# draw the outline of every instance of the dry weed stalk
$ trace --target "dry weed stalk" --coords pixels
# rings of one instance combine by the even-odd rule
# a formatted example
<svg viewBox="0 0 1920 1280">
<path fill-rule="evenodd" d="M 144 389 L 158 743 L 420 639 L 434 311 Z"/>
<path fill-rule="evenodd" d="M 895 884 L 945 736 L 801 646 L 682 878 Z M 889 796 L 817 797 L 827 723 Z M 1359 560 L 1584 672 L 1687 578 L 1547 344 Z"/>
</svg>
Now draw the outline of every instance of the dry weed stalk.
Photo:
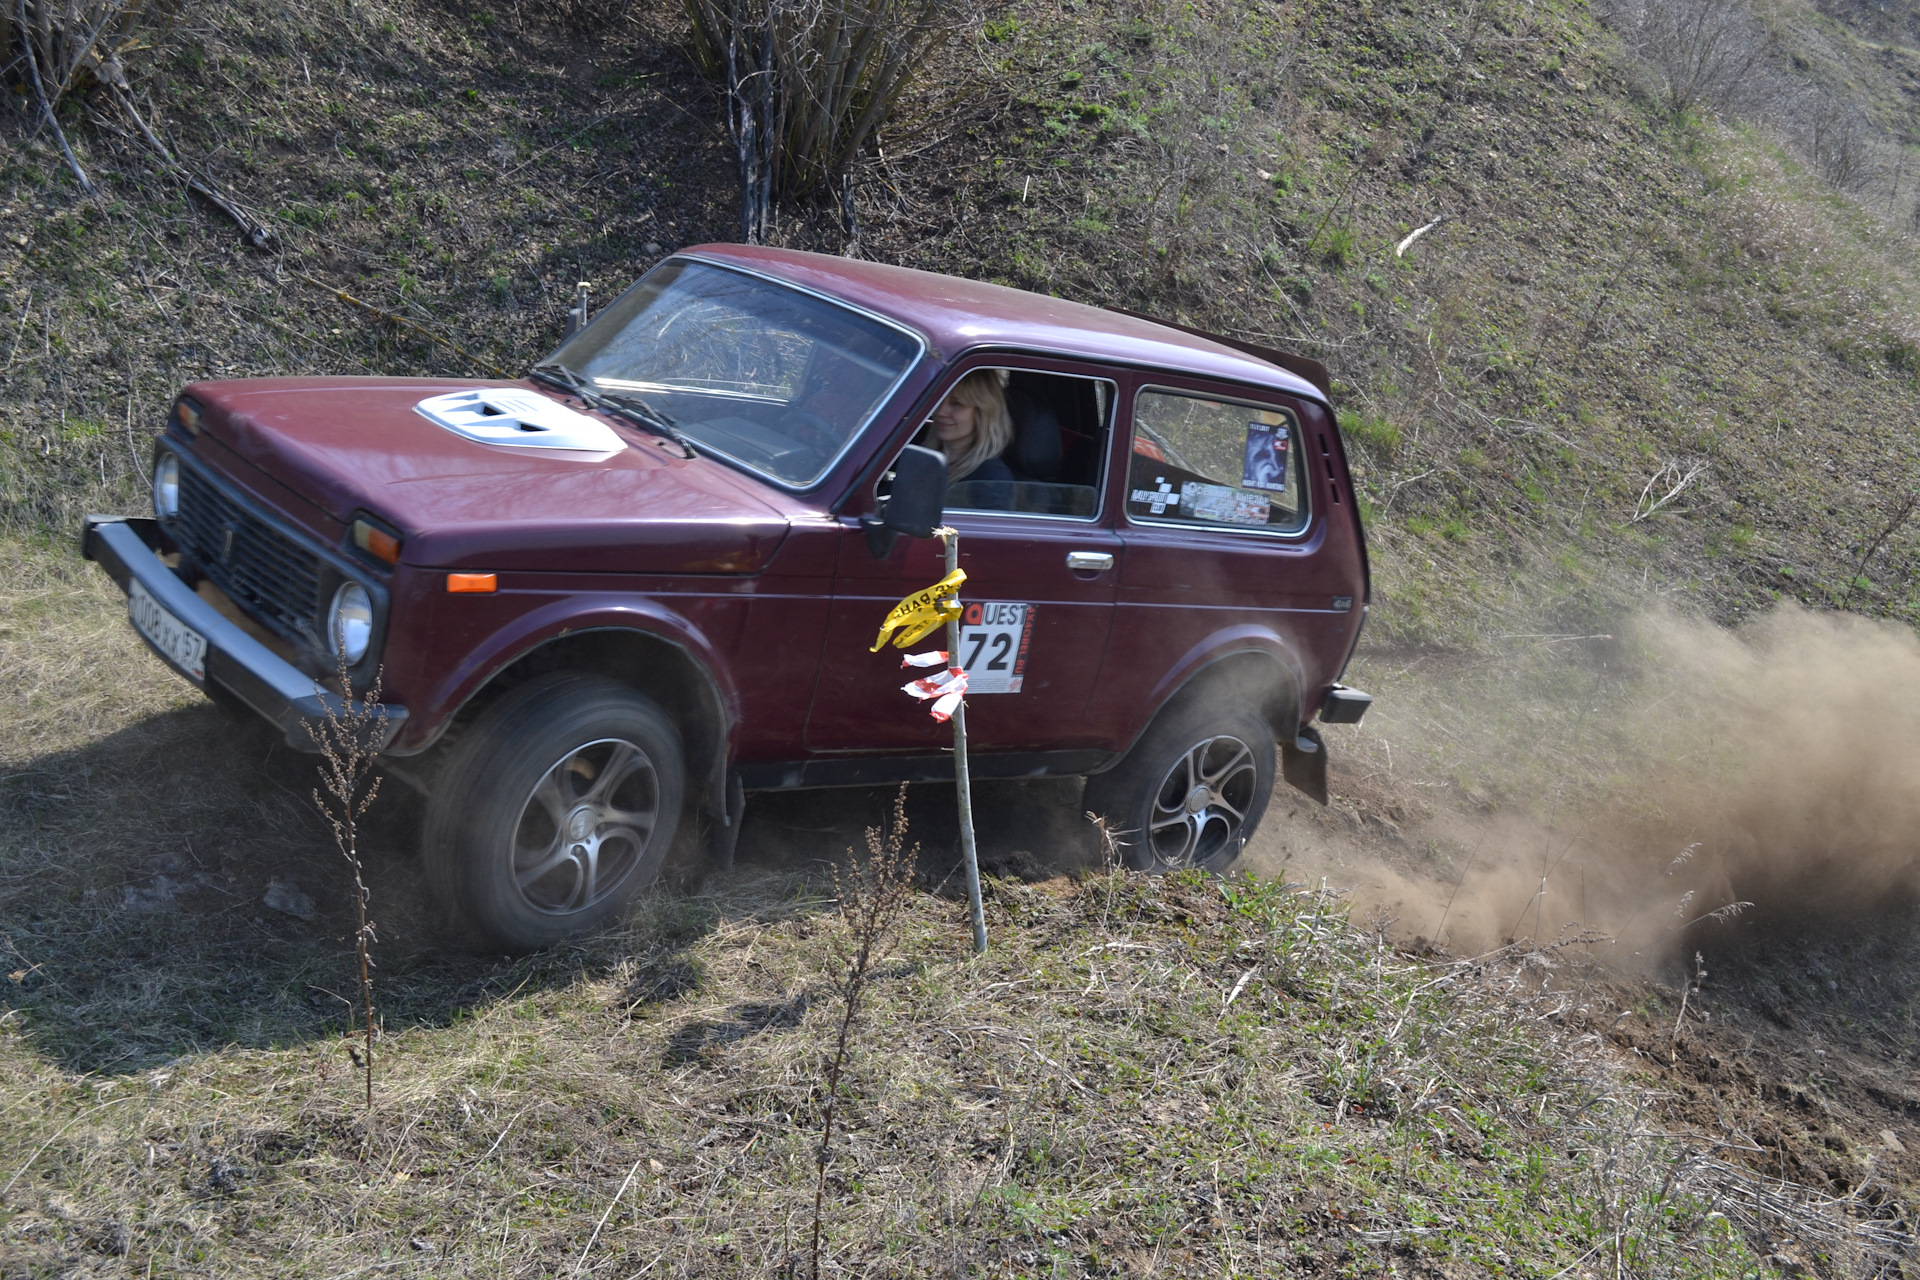
<svg viewBox="0 0 1920 1280">
<path fill-rule="evenodd" d="M 1708 470 L 1708 463 L 1696 463 L 1684 469 L 1677 459 L 1669 459 L 1647 482 L 1636 504 L 1634 513 L 1628 523 L 1637 523 L 1647 519 L 1669 505 Z"/>
<path fill-rule="evenodd" d="M 346 696 L 335 698 L 316 685 L 325 714 L 319 725 L 307 724 L 308 731 L 323 757 L 318 768 L 322 784 L 312 792 L 314 804 L 330 826 L 337 847 L 352 868 L 358 917 L 356 941 L 364 1025 L 364 1075 L 369 1122 L 373 1107 L 373 1043 L 374 1033 L 369 950 L 375 932 L 367 913 L 369 896 L 358 846 L 358 822 L 379 794 L 380 778 L 373 776 L 374 761 L 385 740 L 386 711 L 381 702 L 382 671 L 378 671 L 363 700 L 354 700 L 344 656 L 335 671 L 339 687 Z"/>
<path fill-rule="evenodd" d="M 1100 926 L 1103 933 L 1106 929 L 1114 906 L 1117 881 L 1126 872 L 1126 864 L 1117 836 L 1104 816 L 1088 811 L 1084 815 L 1095 827 L 1101 846 L 1101 893 L 1102 909 Z"/>
<path fill-rule="evenodd" d="M 811 1237 L 811 1275 L 817 1280 L 821 1273 L 824 1195 L 837 1098 L 855 1019 L 876 961 L 892 947 L 911 895 L 920 846 L 907 847 L 906 786 L 899 788 L 884 837 L 879 827 L 866 829 L 867 857 L 844 870 L 834 868 L 836 894 L 848 937 L 836 947 L 836 959 L 845 965 L 836 985 L 842 1004 L 834 1057 L 829 1070 L 821 1136 L 817 1157 L 817 1175 Z"/>
</svg>

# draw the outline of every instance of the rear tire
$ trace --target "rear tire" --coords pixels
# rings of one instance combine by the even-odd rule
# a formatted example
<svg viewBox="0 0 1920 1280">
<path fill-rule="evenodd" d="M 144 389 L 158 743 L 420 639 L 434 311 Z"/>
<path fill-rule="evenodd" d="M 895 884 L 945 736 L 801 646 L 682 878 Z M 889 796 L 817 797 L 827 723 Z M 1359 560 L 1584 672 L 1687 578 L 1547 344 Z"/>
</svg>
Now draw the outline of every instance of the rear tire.
<svg viewBox="0 0 1920 1280">
<path fill-rule="evenodd" d="M 1083 807 L 1106 820 L 1129 868 L 1158 873 L 1193 868 L 1221 874 L 1233 863 L 1259 823 L 1270 800 L 1275 777 L 1274 733 L 1265 719 L 1249 706 L 1210 700 L 1167 709 L 1114 769 L 1088 778 Z"/>
<path fill-rule="evenodd" d="M 659 706 L 617 681 L 594 675 L 559 673 L 531 681 L 486 710 L 453 749 L 429 801 L 425 845 L 427 876 L 436 894 L 465 926 L 493 945 L 514 953 L 545 947 L 612 922 L 658 876 L 679 825 L 686 793 L 685 757 L 679 733 Z"/>
</svg>

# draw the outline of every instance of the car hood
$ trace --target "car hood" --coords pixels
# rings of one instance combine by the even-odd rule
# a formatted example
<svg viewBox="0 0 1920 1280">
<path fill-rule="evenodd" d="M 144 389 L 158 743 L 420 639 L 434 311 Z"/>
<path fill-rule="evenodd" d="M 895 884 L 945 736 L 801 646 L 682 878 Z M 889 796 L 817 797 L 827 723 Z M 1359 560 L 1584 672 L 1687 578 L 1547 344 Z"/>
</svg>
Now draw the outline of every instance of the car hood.
<svg viewBox="0 0 1920 1280">
<path fill-rule="evenodd" d="M 204 408 L 204 429 L 227 447 L 340 522 L 362 509 L 395 525 L 404 534 L 402 560 L 421 567 L 598 571 L 750 573 L 764 566 L 790 527 L 762 485 L 710 459 L 681 460 L 654 438 L 621 426 L 622 447 L 608 454 L 520 447 L 471 440 L 423 416 L 415 407 L 430 397 L 479 388 L 533 388 L 535 384 L 437 379 L 303 378 L 200 383 L 185 392 Z"/>
</svg>

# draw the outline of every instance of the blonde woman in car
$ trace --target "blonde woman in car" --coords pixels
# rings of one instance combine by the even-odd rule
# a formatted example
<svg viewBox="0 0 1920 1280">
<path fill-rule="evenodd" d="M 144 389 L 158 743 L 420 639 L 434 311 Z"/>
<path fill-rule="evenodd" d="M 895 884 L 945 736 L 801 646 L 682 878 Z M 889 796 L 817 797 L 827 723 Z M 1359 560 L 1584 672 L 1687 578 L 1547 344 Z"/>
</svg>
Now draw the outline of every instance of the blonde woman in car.
<svg viewBox="0 0 1920 1280">
<path fill-rule="evenodd" d="M 966 375 L 932 414 L 923 443 L 943 453 L 948 461 L 950 483 L 996 481 L 1011 483 L 1017 478 L 1001 455 L 1013 440 L 1013 424 L 1004 392 L 1009 374 L 1005 370 L 981 369 Z"/>
</svg>

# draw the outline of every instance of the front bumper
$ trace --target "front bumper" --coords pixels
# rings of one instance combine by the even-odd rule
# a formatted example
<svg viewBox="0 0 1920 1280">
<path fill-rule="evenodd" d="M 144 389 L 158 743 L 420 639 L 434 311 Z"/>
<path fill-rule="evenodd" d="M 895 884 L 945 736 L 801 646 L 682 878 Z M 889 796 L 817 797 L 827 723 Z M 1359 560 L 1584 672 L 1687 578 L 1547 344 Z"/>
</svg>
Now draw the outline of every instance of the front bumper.
<svg viewBox="0 0 1920 1280">
<path fill-rule="evenodd" d="M 84 518 L 81 542 L 82 556 L 99 564 L 125 593 L 136 578 L 156 602 L 207 640 L 204 681 L 181 669 L 149 642 L 149 647 L 186 679 L 200 687 L 215 682 L 281 730 L 289 747 L 312 753 L 320 750 L 308 726 L 317 731 L 331 714 L 338 716 L 347 709 L 343 698 L 319 688 L 314 679 L 272 652 L 199 596 L 159 557 L 172 550 L 156 519 L 94 515 Z M 409 714 L 404 706 L 385 704 L 380 749 L 390 744 L 404 725 Z"/>
</svg>

